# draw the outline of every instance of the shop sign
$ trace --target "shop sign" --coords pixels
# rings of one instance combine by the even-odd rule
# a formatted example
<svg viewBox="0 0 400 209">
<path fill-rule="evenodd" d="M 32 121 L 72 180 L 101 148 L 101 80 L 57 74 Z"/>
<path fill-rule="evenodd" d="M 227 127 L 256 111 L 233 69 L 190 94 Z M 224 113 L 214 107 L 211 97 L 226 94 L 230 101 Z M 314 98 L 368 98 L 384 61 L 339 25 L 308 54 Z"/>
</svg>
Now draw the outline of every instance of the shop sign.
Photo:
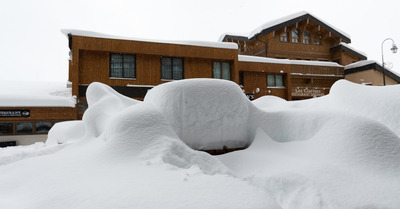
<svg viewBox="0 0 400 209">
<path fill-rule="evenodd" d="M 246 97 L 250 100 L 254 100 L 254 94 L 246 94 Z"/>
<path fill-rule="evenodd" d="M 0 117 L 30 117 L 30 110 L 0 110 Z"/>
<path fill-rule="evenodd" d="M 305 97 L 316 97 L 323 96 L 325 95 L 325 91 L 320 89 L 292 89 L 292 96 Z"/>
</svg>

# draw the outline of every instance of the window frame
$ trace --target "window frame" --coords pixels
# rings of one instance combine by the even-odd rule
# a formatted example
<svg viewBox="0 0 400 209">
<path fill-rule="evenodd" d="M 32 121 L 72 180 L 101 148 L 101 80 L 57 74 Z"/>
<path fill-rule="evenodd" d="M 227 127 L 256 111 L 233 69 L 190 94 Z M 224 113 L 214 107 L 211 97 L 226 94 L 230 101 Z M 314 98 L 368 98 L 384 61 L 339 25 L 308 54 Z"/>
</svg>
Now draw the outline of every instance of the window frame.
<svg viewBox="0 0 400 209">
<path fill-rule="evenodd" d="M 27 121 L 19 121 L 15 123 L 16 127 L 15 125 L 15 134 L 18 135 L 33 135 L 34 133 L 35 128 L 33 122 Z M 19 124 L 30 124 L 31 131 L 29 132 L 19 132 L 18 129 Z"/>
<path fill-rule="evenodd" d="M 160 70 L 161 76 L 161 80 L 171 81 L 174 80 L 181 80 L 185 78 L 184 69 L 184 58 L 180 57 L 166 57 L 162 56 L 160 60 L 160 65 L 161 69 Z M 171 76 L 170 74 L 171 79 L 169 78 L 163 78 L 164 73 L 163 72 L 164 68 L 163 61 L 165 59 L 170 59 L 171 61 L 171 67 L 170 72 L 171 70 Z M 174 78 L 175 73 L 174 72 L 174 60 L 179 60 L 177 59 L 181 60 L 181 78 Z"/>
<path fill-rule="evenodd" d="M 299 32 L 300 33 L 299 29 L 295 29 L 291 31 L 291 42 L 294 43 L 300 43 L 300 36 Z M 296 36 L 293 36 L 293 34 L 296 34 Z"/>
<path fill-rule="evenodd" d="M 114 79 L 128 79 L 135 80 L 137 76 L 137 72 L 136 74 L 137 69 L 136 60 L 136 56 L 135 54 L 117 53 L 110 53 L 109 56 L 109 78 Z M 113 76 L 113 71 L 112 64 L 113 66 L 112 57 L 114 55 L 120 55 L 122 56 L 121 60 L 122 66 L 121 71 L 122 76 Z M 124 61 L 126 56 L 132 56 L 134 60 L 133 63 L 133 77 L 125 76 L 125 63 Z M 128 74 L 130 74 L 129 72 Z"/>
<path fill-rule="evenodd" d="M 289 36 L 288 32 L 283 32 L 285 33 L 281 33 L 280 36 L 280 41 L 283 42 L 288 42 L 288 38 Z"/>
<path fill-rule="evenodd" d="M 321 39 L 319 37 L 315 36 L 313 36 L 313 44 L 316 45 L 321 45 Z"/>
<path fill-rule="evenodd" d="M 311 37 L 309 32 L 308 31 L 304 31 L 303 34 L 302 39 L 302 43 L 305 44 L 310 44 L 311 42 Z M 306 35 L 307 33 L 307 37 Z"/>
<path fill-rule="evenodd" d="M 12 132 L 8 133 L 0 133 L 0 136 L 4 136 L 21 135 L 44 135 L 48 134 L 48 130 L 47 132 L 37 132 L 37 124 L 40 123 L 50 123 L 50 127 L 49 131 L 56 123 L 60 122 L 64 122 L 63 121 L 55 120 L 31 120 L 27 121 L 23 120 L 19 121 L 11 121 L 7 120 L 9 121 L 0 121 L 0 124 L 12 124 Z M 30 132 L 19 132 L 17 131 L 17 127 L 19 123 L 30 123 L 32 126 L 32 131 Z"/>
<path fill-rule="evenodd" d="M 231 70 L 231 63 L 228 61 L 213 61 L 212 64 L 212 78 L 216 79 L 231 80 L 232 75 Z M 228 73 L 229 71 L 229 78 L 224 78 L 224 64 L 228 64 L 229 69 Z M 219 75 L 221 76 L 217 77 L 216 78 L 215 71 L 216 71 L 215 68 L 216 64 L 219 65 L 219 72 L 220 70 Z"/>
<path fill-rule="evenodd" d="M 281 74 L 267 74 L 267 88 L 287 88 L 285 87 L 284 76 Z M 278 81 L 277 77 L 278 77 L 282 78 L 280 79 L 282 83 L 282 85 L 277 86 L 277 79 Z M 271 76 L 273 76 L 274 82 L 273 80 L 273 85 L 270 85 L 269 78 Z"/>
<path fill-rule="evenodd" d="M 1 120 L 0 124 L 11 124 L 11 132 L 8 132 L 4 133 L 0 132 L 0 136 L 13 135 L 14 135 L 15 129 L 15 123 L 12 122 L 2 121 Z"/>
</svg>

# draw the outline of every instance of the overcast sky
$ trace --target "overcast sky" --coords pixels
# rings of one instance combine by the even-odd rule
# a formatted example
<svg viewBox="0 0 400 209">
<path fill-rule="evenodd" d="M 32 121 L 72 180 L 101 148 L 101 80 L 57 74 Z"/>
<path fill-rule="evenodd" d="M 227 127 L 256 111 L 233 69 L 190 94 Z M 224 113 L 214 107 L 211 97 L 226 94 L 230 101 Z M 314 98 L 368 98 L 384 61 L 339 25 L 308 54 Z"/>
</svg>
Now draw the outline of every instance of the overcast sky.
<svg viewBox="0 0 400 209">
<path fill-rule="evenodd" d="M 151 0 L 131 1 L 125 0 L 16 0 L 14 1 L 3 1 L 0 8 L 0 59 L 1 63 L 0 72 L 0 80 L 25 80 L 64 81 L 68 80 L 68 44 L 67 39 L 59 30 L 64 29 L 78 29 L 128 37 L 163 40 L 180 40 L 217 41 L 222 33 L 226 32 L 249 33 L 263 23 L 302 11 L 307 11 L 326 22 L 351 36 L 352 47 L 367 54 L 368 59 L 381 61 L 381 45 L 383 40 L 388 37 L 393 38 L 400 48 L 400 8 L 395 0 L 356 0 L 287 0 L 283 1 L 255 0 Z M 392 65 L 392 70 L 400 73 L 400 53 L 394 54 L 390 53 L 391 42 L 387 41 L 384 45 L 384 51 L 385 63 Z"/>
</svg>

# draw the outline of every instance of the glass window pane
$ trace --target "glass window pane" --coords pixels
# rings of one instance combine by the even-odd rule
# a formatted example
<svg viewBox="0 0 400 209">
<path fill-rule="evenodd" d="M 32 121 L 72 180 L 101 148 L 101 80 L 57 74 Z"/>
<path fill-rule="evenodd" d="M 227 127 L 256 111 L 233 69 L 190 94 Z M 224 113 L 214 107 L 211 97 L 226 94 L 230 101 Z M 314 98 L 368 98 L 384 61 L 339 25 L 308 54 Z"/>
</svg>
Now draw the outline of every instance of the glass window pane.
<svg viewBox="0 0 400 209">
<path fill-rule="evenodd" d="M 292 33 L 292 37 L 297 38 L 299 37 L 299 33 L 297 29 L 295 30 L 293 30 Z"/>
<path fill-rule="evenodd" d="M 275 76 L 273 75 L 268 75 L 267 80 L 267 85 L 270 86 L 275 86 Z"/>
<path fill-rule="evenodd" d="M 287 42 L 288 38 L 288 34 L 286 33 L 282 33 L 280 37 L 280 41 L 285 42 Z"/>
<path fill-rule="evenodd" d="M 135 56 L 133 55 L 124 55 L 123 61 L 124 77 L 127 78 L 135 78 Z"/>
<path fill-rule="evenodd" d="M 214 62 L 213 65 L 213 77 L 216 78 L 220 79 L 221 77 L 221 66 L 220 62 Z"/>
<path fill-rule="evenodd" d="M 122 67 L 123 62 L 123 58 L 121 54 L 111 54 L 110 67 L 110 77 L 122 77 L 122 73 L 123 65 Z"/>
<path fill-rule="evenodd" d="M 40 134 L 45 133 L 49 133 L 47 132 L 51 129 L 52 125 L 51 122 L 37 122 L 36 125 L 36 133 Z"/>
<path fill-rule="evenodd" d="M 162 70 L 161 74 L 161 79 L 167 79 L 171 80 L 172 78 L 172 59 L 170 58 L 162 58 L 162 65 L 161 70 Z"/>
<path fill-rule="evenodd" d="M 17 123 L 17 133 L 33 133 L 33 127 L 32 123 Z"/>
<path fill-rule="evenodd" d="M 281 75 L 277 75 L 275 76 L 276 86 L 281 87 L 285 86 L 283 84 L 283 76 Z"/>
<path fill-rule="evenodd" d="M 176 80 L 183 79 L 183 59 L 179 58 L 174 58 L 173 61 L 173 79 Z"/>
<path fill-rule="evenodd" d="M 223 62 L 222 65 L 222 79 L 230 80 L 230 64 L 227 62 Z"/>
<path fill-rule="evenodd" d="M 299 32 L 296 28 L 295 30 L 293 30 L 291 34 L 292 36 L 292 42 L 297 43 L 299 43 Z"/>
<path fill-rule="evenodd" d="M 13 134 L 13 123 L 0 123 L 0 135 Z"/>
</svg>

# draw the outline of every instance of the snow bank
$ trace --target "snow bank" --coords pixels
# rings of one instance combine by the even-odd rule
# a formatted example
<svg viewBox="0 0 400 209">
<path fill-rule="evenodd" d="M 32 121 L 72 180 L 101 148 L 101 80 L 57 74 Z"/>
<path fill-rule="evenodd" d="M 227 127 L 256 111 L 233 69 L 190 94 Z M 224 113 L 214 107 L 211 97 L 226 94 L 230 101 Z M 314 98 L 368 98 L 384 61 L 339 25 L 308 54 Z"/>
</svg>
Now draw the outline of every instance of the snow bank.
<svg viewBox="0 0 400 209">
<path fill-rule="evenodd" d="M 166 83 L 155 87 L 148 92 L 144 100 L 145 103 L 150 103 L 159 108 L 168 120 L 179 137 L 190 147 L 194 149 L 201 150 L 221 149 L 225 146 L 231 148 L 246 147 L 251 141 L 247 134 L 250 109 L 250 103 L 243 93 L 238 85 L 230 81 L 215 79 L 191 79 L 187 80 Z"/>
<path fill-rule="evenodd" d="M 0 107 L 75 107 L 76 99 L 72 95 L 71 89 L 66 87 L 66 82 L 50 82 L 28 81 L 1 81 L 0 86 Z"/>
<path fill-rule="evenodd" d="M 100 136 L 111 122 L 113 117 L 121 111 L 130 106 L 141 102 L 124 96 L 118 93 L 110 87 L 106 85 L 96 82 L 89 85 L 87 91 L 87 100 L 89 108 L 85 111 L 82 119 L 86 127 L 86 138 L 96 137 Z"/>
<path fill-rule="evenodd" d="M 80 120 L 78 121 L 69 121 L 59 122 L 55 124 L 54 125 L 50 130 L 47 137 L 46 144 L 50 145 L 57 144 L 64 144 L 68 142 L 69 141 L 79 140 L 81 138 L 85 136 L 85 124 Z"/>
<path fill-rule="evenodd" d="M 0 205 L 4 208 L 168 208 L 240 208 L 259 209 L 286 208 L 291 209 L 376 208 L 395 209 L 400 207 L 400 151 L 400 140 L 397 108 L 400 104 L 399 100 L 392 96 L 398 94 L 399 86 L 369 87 L 342 81 L 336 82 L 328 96 L 307 100 L 290 102 L 271 96 L 263 97 L 252 102 L 248 101 L 237 85 L 227 81 L 208 79 L 195 79 L 172 82 L 156 87 L 150 91 L 143 103 L 120 95 L 111 88 L 99 83 L 90 84 L 87 93 L 89 108 L 80 122 L 59 123 L 50 130 L 48 142 L 37 147 L 20 147 L 0 150 Z M 236 145 L 252 143 L 247 149 L 218 156 L 214 156 L 191 149 L 187 144 L 200 148 L 219 147 L 226 144 Z"/>
</svg>

